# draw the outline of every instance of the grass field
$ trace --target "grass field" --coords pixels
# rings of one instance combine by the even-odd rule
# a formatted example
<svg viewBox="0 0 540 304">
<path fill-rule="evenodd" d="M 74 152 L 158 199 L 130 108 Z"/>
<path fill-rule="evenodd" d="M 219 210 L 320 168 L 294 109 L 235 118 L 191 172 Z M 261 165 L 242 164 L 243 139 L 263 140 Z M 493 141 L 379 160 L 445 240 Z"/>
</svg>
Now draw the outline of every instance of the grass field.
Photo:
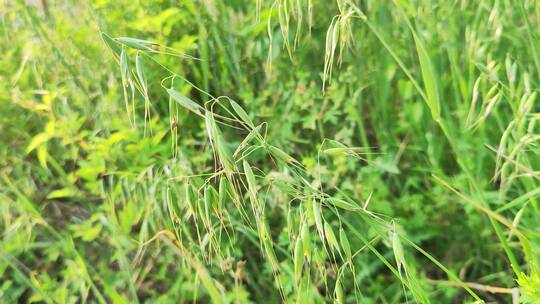
<svg viewBox="0 0 540 304">
<path fill-rule="evenodd" d="M 540 303 L 540 110 L 537 94 L 540 83 L 540 5 L 539 1 L 465 0 L 436 1 L 420 0 L 134 0 L 1 0 L 0 5 L 0 281 L 0 303 L 531 303 Z"/>
</svg>

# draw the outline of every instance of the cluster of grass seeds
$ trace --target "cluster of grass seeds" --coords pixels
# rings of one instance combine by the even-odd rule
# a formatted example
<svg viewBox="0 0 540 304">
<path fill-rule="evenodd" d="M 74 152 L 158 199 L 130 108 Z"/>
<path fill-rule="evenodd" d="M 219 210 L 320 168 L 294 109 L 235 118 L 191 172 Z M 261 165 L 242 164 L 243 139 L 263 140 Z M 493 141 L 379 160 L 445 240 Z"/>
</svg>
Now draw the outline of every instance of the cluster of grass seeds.
<svg viewBox="0 0 540 304">
<path fill-rule="evenodd" d="M 226 291 L 211 277 L 204 264 L 214 267 L 226 260 L 240 238 L 238 234 L 247 234 L 249 239 L 257 243 L 261 256 L 274 277 L 274 283 L 283 301 L 301 302 L 303 293 L 323 287 L 336 303 L 344 303 L 343 279 L 350 277 L 356 282 L 356 264 L 354 260 L 363 250 L 369 250 L 395 275 L 409 295 L 421 303 L 429 303 L 429 298 L 421 284 L 414 268 L 406 259 L 402 239 L 430 259 L 446 273 L 453 282 L 464 288 L 476 299 L 481 299 L 454 274 L 404 236 L 395 223 L 368 210 L 369 199 L 361 204 L 347 196 L 329 194 L 323 185 L 316 186 L 307 180 L 308 173 L 302 164 L 286 152 L 267 141 L 266 130 L 269 126 L 265 123 L 257 125 L 237 102 L 227 97 L 214 97 L 207 92 L 203 92 L 210 99 L 202 103 L 196 102 L 175 89 L 172 81 L 177 78 L 187 82 L 181 75 L 174 74 L 162 80 L 162 85 L 172 101 L 203 119 L 205 123 L 207 140 L 214 155 L 214 171 L 184 176 L 173 176 L 167 183 L 167 188 L 183 188 L 185 192 L 180 201 L 175 202 L 167 196 L 167 212 L 174 231 L 162 230 L 149 240 L 140 239 L 141 243 L 147 244 L 160 237 L 165 237 L 171 246 L 176 246 L 182 260 L 196 272 L 214 302 L 226 301 Z M 334 140 L 325 139 L 318 152 L 328 156 L 341 155 L 352 156 L 364 161 L 369 148 L 347 146 Z M 111 38 L 103 34 L 113 52 L 117 52 L 115 44 L 123 44 L 119 56 L 122 75 L 131 74 L 124 68 L 129 65 L 124 47 L 128 46 L 137 50 L 135 61 L 141 56 L 140 52 L 154 52 L 143 47 L 152 43 L 129 38 L 134 45 L 125 44 L 126 38 Z M 286 219 L 288 245 L 279 244 L 272 234 L 267 218 L 274 208 L 279 209 Z M 251 154 L 262 154 L 279 169 L 271 174 L 260 169 L 251 163 Z M 224 127 L 235 129 L 246 134 L 234 151 L 220 129 Z M 350 216 L 363 222 L 376 233 L 369 239 L 349 221 Z M 394 259 L 393 263 L 372 245 L 381 241 L 386 242 L 393 251 Z M 274 196 L 284 197 L 289 203 L 282 206 L 270 206 Z M 352 291 L 356 299 L 362 299 L 361 287 L 353 283 Z M 136 63 L 134 74 L 140 79 L 144 79 L 144 72 Z M 196 248 L 202 260 L 187 252 L 188 248 Z M 351 247 L 350 237 L 363 244 L 360 248 Z M 290 286 L 284 286 L 284 281 L 296 282 L 294 290 L 290 291 Z M 186 220 L 193 225 L 194 230 L 178 223 Z M 141 93 L 146 101 L 147 92 L 142 88 Z M 340 189 L 332 189 L 332 193 L 340 193 Z M 170 87 L 164 86 L 168 82 L 172 83 Z M 185 216 L 179 216 L 186 210 Z"/>
<path fill-rule="evenodd" d="M 352 3 L 346 2 L 352 8 L 344 14 L 345 3 L 338 1 L 340 14 L 334 17 L 328 29 L 326 37 L 325 65 L 323 72 L 323 92 L 326 81 L 332 74 L 332 66 L 338 42 L 340 43 L 340 62 L 343 49 L 349 39 L 348 32 L 350 26 L 348 18 L 353 16 L 363 20 L 386 48 L 414 85 L 430 109 L 433 120 L 439 125 L 455 151 L 459 150 L 454 134 L 449 133 L 446 125 L 442 118 L 437 76 L 423 40 L 416 31 L 401 5 L 396 3 L 397 10 L 403 17 L 412 34 L 418 57 L 424 88 L 421 88 L 403 62 L 392 48 L 377 31 L 377 26 L 369 21 L 357 6 Z M 516 98 L 516 65 L 507 59 L 506 64 L 507 74 L 511 89 L 502 84 L 504 90 L 500 89 L 501 81 L 497 79 L 498 65 L 491 60 L 487 66 L 478 64 L 479 69 L 484 72 L 477 80 L 473 89 L 471 105 L 465 123 L 467 129 L 473 129 L 484 122 L 490 115 L 505 93 L 512 98 Z M 531 93 L 529 87 L 529 76 L 525 72 L 525 89 L 528 91 L 513 108 L 514 117 L 502 135 L 500 147 L 497 151 L 497 158 L 495 175 L 494 179 L 501 179 L 502 184 L 499 197 L 504 197 L 507 189 L 507 178 L 501 172 L 506 170 L 511 162 L 514 169 L 514 179 L 518 170 L 530 176 L 536 177 L 534 171 L 530 170 L 527 165 L 521 165 L 515 158 L 518 151 L 523 151 L 524 147 L 536 142 L 538 137 L 534 135 L 534 122 L 527 124 L 528 135 L 520 134 L 519 143 L 505 159 L 504 165 L 500 165 L 505 143 L 510 131 L 530 113 L 537 93 Z M 481 211 L 488 215 L 515 272 L 516 277 L 520 277 L 522 272 L 508 242 L 502 235 L 500 224 L 507 227 L 512 235 L 517 234 L 530 267 L 529 271 L 536 273 L 537 260 L 527 238 L 516 229 L 523 209 L 517 213 L 512 225 L 504 218 L 486 207 L 486 202 L 478 202 L 464 196 L 436 176 L 434 177 Z M 483 97 L 483 101 L 477 117 L 473 118 L 478 97 L 478 87 L 483 80 L 493 84 Z M 394 252 L 399 273 L 401 274 L 402 256 L 399 244 L 395 242 L 397 238 L 392 237 Z M 490 21 L 500 33 L 500 25 L 497 21 L 497 8 L 490 14 Z M 529 39 L 531 36 L 530 21 L 524 15 L 528 27 Z M 470 170 L 458 160 L 465 172 Z M 428 301 L 426 297 L 418 295 L 422 302 Z M 523 16 L 524 8 L 520 5 L 520 11 Z M 475 181 L 471 180 L 474 186 Z"/>
<path fill-rule="evenodd" d="M 540 83 L 540 62 L 537 41 L 539 7 L 534 1 L 506 2 L 496 0 L 442 2 L 322 0 L 184 1 L 182 8 L 140 23 L 146 26 L 162 25 L 176 13 L 180 20 L 171 29 L 187 36 L 177 44 L 196 41 L 197 59 L 164 44 L 176 38 L 161 37 L 162 43 L 101 33 L 120 69 L 118 85 L 94 76 L 90 68 L 66 52 L 78 53 L 85 47 L 60 48 L 61 30 L 23 2 L 0 4 L 3 20 L 19 20 L 0 30 L 6 59 L 24 57 L 12 76 L 0 71 L 0 125 L 9 131 L 0 143 L 0 298 L 48 302 L 210 301 L 216 303 L 238 302 L 439 303 L 441 298 L 450 301 L 538 303 L 540 298 L 540 173 L 537 85 Z M 21 47 L 13 52 L 6 46 L 11 39 L 20 42 L 19 11 L 33 36 L 51 55 L 40 62 Z M 102 105 L 121 100 L 127 119 L 113 119 L 118 112 L 96 113 L 93 102 L 99 96 Z M 233 33 L 232 24 L 243 24 L 242 33 Z M 110 87 L 110 96 L 102 92 L 102 84 Z M 172 66 L 189 66 L 179 73 Z M 152 3 L 157 11 L 167 5 Z M 234 96 L 213 96 L 210 91 Z M 159 115 L 170 115 L 164 124 Z"/>
</svg>

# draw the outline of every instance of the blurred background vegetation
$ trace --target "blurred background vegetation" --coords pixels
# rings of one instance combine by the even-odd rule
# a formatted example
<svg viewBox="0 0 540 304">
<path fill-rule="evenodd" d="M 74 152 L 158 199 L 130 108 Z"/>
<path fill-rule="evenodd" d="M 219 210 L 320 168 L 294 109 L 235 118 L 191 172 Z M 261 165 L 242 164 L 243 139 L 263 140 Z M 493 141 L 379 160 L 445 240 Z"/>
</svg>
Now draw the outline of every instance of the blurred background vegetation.
<svg viewBox="0 0 540 304">
<path fill-rule="evenodd" d="M 282 302 L 315 303 L 432 303 L 513 302 L 540 303 L 540 208 L 538 204 L 540 156 L 536 93 L 540 78 L 538 1 L 430 1 L 416 0 L 388 1 L 356 0 L 318 1 L 170 0 L 122 1 L 6 0 L 0 2 L 0 249 L 0 302 L 93 303 Z M 204 108 L 202 118 L 186 108 L 186 99 Z M 228 164 L 225 155 L 239 146 L 243 151 Z M 260 144 L 241 142 L 253 134 Z M 209 110 L 214 103 L 225 108 Z M 216 132 L 214 118 L 221 124 Z"/>
</svg>

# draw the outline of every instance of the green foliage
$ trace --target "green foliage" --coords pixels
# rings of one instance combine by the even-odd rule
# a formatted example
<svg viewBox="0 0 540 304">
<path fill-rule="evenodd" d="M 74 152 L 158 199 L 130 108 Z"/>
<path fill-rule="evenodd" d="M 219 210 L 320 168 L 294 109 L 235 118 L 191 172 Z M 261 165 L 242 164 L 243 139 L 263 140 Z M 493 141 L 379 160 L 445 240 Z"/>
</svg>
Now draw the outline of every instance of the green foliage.
<svg viewBox="0 0 540 304">
<path fill-rule="evenodd" d="M 17 1 L 0 2 L 0 166 L 0 302 L 91 303 L 275 302 L 298 303 L 463 303 L 502 302 L 538 303 L 540 296 L 540 240 L 539 173 L 540 161 L 537 90 L 540 79 L 537 50 L 540 6 L 535 2 L 471 1 L 303 1 L 191 0 L 111 1 Z"/>
</svg>

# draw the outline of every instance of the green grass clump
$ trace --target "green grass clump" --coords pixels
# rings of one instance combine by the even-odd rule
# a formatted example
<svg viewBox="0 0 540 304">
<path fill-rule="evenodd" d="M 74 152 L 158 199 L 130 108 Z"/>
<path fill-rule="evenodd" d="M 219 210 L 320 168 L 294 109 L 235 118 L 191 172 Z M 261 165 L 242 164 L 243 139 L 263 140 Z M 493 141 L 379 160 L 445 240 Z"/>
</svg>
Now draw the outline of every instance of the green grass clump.
<svg viewBox="0 0 540 304">
<path fill-rule="evenodd" d="M 538 4 L 534 1 L 323 1 L 165 0 L 137 1 L 17 1 L 0 2 L 0 130 L 0 231 L 0 302 L 91 303 L 280 303 L 538 303 L 540 299 L 540 172 L 537 88 L 540 80 Z"/>
</svg>

